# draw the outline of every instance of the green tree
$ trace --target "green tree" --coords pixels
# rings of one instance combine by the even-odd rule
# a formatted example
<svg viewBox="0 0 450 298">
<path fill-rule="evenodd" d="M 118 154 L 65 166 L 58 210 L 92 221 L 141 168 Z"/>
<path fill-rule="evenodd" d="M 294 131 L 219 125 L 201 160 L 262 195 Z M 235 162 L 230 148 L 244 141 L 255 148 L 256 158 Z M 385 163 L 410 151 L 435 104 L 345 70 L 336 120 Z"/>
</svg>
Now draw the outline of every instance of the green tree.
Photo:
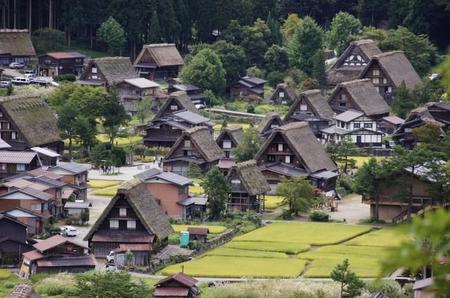
<svg viewBox="0 0 450 298">
<path fill-rule="evenodd" d="M 228 196 L 230 189 L 225 177 L 224 176 L 217 167 L 214 166 L 208 171 L 201 184 L 208 199 L 207 203 L 207 207 L 209 211 L 210 217 L 213 219 L 221 219 L 226 209 L 226 205 L 228 200 Z"/>
<path fill-rule="evenodd" d="M 267 19 L 267 25 L 269 28 L 271 32 L 271 35 L 273 43 L 276 44 L 280 45 L 282 42 L 282 36 L 281 31 L 280 24 L 277 19 L 273 16 L 272 12 L 269 12 Z"/>
<path fill-rule="evenodd" d="M 243 74 L 244 76 L 247 63 L 247 60 L 244 49 L 240 46 L 238 46 L 224 40 L 220 40 L 211 45 L 211 47 L 218 55 L 221 61 L 225 71 L 226 86 L 229 87 L 236 83 Z"/>
<path fill-rule="evenodd" d="M 76 135 L 75 123 L 78 112 L 77 106 L 72 102 L 68 101 L 67 103 L 57 108 L 58 120 L 58 127 L 61 133 L 62 138 L 68 139 L 69 160 L 72 158 L 73 148 L 73 141 L 77 134 Z"/>
<path fill-rule="evenodd" d="M 444 209 L 439 209 L 433 212 L 429 212 L 425 213 L 424 217 L 415 217 L 412 222 L 408 227 L 407 240 L 393 250 L 390 256 L 384 259 L 383 270 L 386 274 L 400 268 L 409 269 L 413 274 L 417 274 L 426 267 L 431 266 L 433 279 L 432 289 L 435 291 L 436 297 L 446 297 L 450 291 L 450 284 L 448 281 L 448 276 L 450 272 L 450 262 L 441 262 L 450 256 L 450 213 Z"/>
<path fill-rule="evenodd" d="M 305 17 L 302 21 L 301 26 L 296 30 L 292 39 L 288 47 L 290 58 L 291 66 L 297 67 L 310 76 L 312 73 L 314 63 L 313 58 L 317 51 L 321 50 L 323 45 L 323 31 L 311 17 Z"/>
<path fill-rule="evenodd" d="M 121 25 L 112 17 L 110 16 L 106 21 L 102 23 L 97 32 L 98 37 L 107 44 L 109 52 L 112 55 L 116 54 L 121 52 L 123 46 L 126 40 L 125 36 L 125 32 Z"/>
<path fill-rule="evenodd" d="M 350 157 L 354 156 L 360 153 L 360 149 L 353 143 L 348 140 L 349 139 L 345 139 L 337 144 L 330 144 L 327 149 L 330 154 L 333 161 L 337 163 L 342 169 L 345 174 L 347 174 L 349 168 L 354 168 L 356 161 Z"/>
<path fill-rule="evenodd" d="M 152 115 L 152 110 L 151 112 L 152 104 L 152 99 L 148 97 L 145 97 L 141 99 L 142 100 L 138 103 L 137 110 L 137 116 L 142 124 L 144 121 Z"/>
<path fill-rule="evenodd" d="M 394 94 L 394 99 L 392 105 L 392 109 L 395 114 L 402 118 L 405 118 L 409 112 L 410 111 L 416 107 L 416 105 L 413 99 L 411 94 L 404 84 L 404 82 L 403 81 L 399 87 L 395 89 Z"/>
<path fill-rule="evenodd" d="M 161 29 L 160 27 L 158 14 L 156 10 L 154 10 L 152 15 L 150 25 L 148 38 L 148 42 L 152 43 L 156 43 L 161 42 Z"/>
<path fill-rule="evenodd" d="M 64 32 L 54 29 L 44 28 L 34 31 L 32 35 L 32 41 L 34 46 L 37 53 L 41 54 L 53 51 L 60 51 L 65 49 L 65 41 L 66 43 Z"/>
<path fill-rule="evenodd" d="M 281 30 L 283 39 L 283 43 L 286 47 L 287 46 L 289 45 L 294 35 L 296 30 L 301 26 L 302 22 L 302 21 L 297 14 L 289 14 L 287 18 L 284 21 Z"/>
<path fill-rule="evenodd" d="M 219 56 L 211 49 L 206 48 L 199 51 L 183 68 L 181 73 L 181 77 L 184 81 L 198 86 L 205 90 L 208 89 L 212 91 L 216 94 L 223 94 L 226 85 L 225 76 L 225 70 Z"/>
<path fill-rule="evenodd" d="M 285 48 L 275 44 L 268 48 L 268 49 L 264 55 L 265 67 L 266 71 L 269 72 L 286 72 L 289 66 L 289 59 L 287 50 Z"/>
<path fill-rule="evenodd" d="M 450 99 L 450 51 L 449 51 L 446 56 L 445 60 L 436 68 L 437 72 L 441 74 L 441 79 L 439 80 L 442 87 L 443 87 L 447 94 L 447 101 L 449 101 Z"/>
<path fill-rule="evenodd" d="M 233 154 L 238 162 L 241 162 L 253 159 L 259 150 L 263 142 L 256 128 L 251 127 L 246 130 L 243 133 L 242 141 L 238 145 L 237 147 L 233 149 Z"/>
<path fill-rule="evenodd" d="M 440 200 L 442 205 L 450 201 L 450 162 L 446 162 L 442 161 L 443 162 L 436 162 L 431 165 L 431 170 L 430 175 L 433 181 L 428 190 L 429 195 L 435 199 Z"/>
<path fill-rule="evenodd" d="M 362 29 L 362 25 L 360 21 L 352 15 L 348 13 L 344 12 L 340 12 L 336 14 L 331 23 L 330 30 L 326 33 L 326 37 L 328 45 L 330 49 L 335 49 L 338 55 L 341 55 L 346 48 L 352 40 L 354 35 L 359 34 Z"/>
<path fill-rule="evenodd" d="M 325 88 L 327 84 L 327 79 L 325 65 L 325 56 L 324 52 L 321 48 L 320 50 L 316 51 L 312 59 L 313 66 L 311 76 L 313 79 L 317 80 L 319 84 L 321 89 Z"/>
<path fill-rule="evenodd" d="M 195 163 L 189 163 L 188 172 L 187 174 L 189 178 L 200 178 L 202 175 L 200 167 Z"/>
<path fill-rule="evenodd" d="M 358 0 L 358 4 L 357 9 L 358 13 L 358 17 L 363 23 L 363 24 L 372 26 L 376 27 L 382 21 L 386 19 L 388 9 L 389 5 L 389 1 L 381 0 Z"/>
<path fill-rule="evenodd" d="M 75 275 L 77 284 L 76 287 L 76 296 L 84 298 L 92 297 L 105 298 L 114 298 L 125 297 L 136 298 L 147 297 L 150 290 L 143 281 L 137 281 L 132 280 L 130 274 L 123 272 L 119 272 L 92 271 Z"/>
<path fill-rule="evenodd" d="M 244 48 L 248 61 L 249 65 L 263 66 L 264 62 L 264 53 L 267 51 L 269 43 L 271 44 L 271 34 L 269 29 L 265 22 L 259 19 L 258 19 L 253 26 L 244 26 L 242 32 L 242 42 L 239 44 Z"/>
<path fill-rule="evenodd" d="M 102 124 L 105 130 L 109 137 L 111 145 L 114 145 L 114 141 L 118 134 L 120 127 L 126 125 L 129 120 L 130 120 L 130 116 L 126 113 L 124 108 L 120 101 L 116 88 L 112 88 L 105 104 L 102 111 L 101 115 L 103 119 Z"/>
<path fill-rule="evenodd" d="M 298 216 L 300 212 L 308 212 L 312 207 L 314 203 L 315 195 L 314 189 L 311 185 L 308 180 L 303 177 L 294 177 L 290 179 L 283 179 L 281 183 L 277 188 L 276 194 L 283 197 L 283 202 L 288 205 L 289 216 L 295 215 Z"/>
<path fill-rule="evenodd" d="M 338 264 L 333 270 L 330 274 L 331 279 L 335 281 L 340 283 L 340 297 L 345 298 L 351 298 L 359 296 L 361 293 L 361 291 L 364 287 L 364 282 L 358 278 L 356 274 L 349 269 L 350 265 L 348 259 L 345 259 L 342 264 Z"/>
</svg>

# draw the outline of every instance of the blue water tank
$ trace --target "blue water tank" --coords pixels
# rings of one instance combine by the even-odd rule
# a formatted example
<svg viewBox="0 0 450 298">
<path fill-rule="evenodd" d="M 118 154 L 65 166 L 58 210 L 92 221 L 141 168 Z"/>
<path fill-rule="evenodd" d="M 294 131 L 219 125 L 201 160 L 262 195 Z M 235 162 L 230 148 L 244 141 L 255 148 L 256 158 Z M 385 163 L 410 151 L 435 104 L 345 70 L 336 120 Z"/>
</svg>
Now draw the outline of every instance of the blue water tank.
<svg viewBox="0 0 450 298">
<path fill-rule="evenodd" d="M 189 243 L 189 232 L 187 231 L 183 231 L 181 232 L 180 233 L 180 247 L 187 247 Z"/>
</svg>

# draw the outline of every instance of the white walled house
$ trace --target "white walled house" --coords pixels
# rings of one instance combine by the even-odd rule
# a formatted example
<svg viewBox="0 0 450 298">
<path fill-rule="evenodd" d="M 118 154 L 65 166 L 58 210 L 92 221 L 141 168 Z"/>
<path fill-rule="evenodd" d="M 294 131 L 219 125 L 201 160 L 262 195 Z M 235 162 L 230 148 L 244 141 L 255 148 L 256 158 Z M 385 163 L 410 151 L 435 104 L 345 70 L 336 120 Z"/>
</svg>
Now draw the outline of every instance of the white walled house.
<svg viewBox="0 0 450 298">
<path fill-rule="evenodd" d="M 383 133 L 378 130 L 377 122 L 371 118 L 366 116 L 361 112 L 353 110 L 349 110 L 340 114 L 335 117 L 335 124 L 322 130 L 322 139 L 324 143 L 333 142 L 338 143 L 344 140 L 348 140 L 360 147 L 381 147 L 383 143 Z"/>
</svg>

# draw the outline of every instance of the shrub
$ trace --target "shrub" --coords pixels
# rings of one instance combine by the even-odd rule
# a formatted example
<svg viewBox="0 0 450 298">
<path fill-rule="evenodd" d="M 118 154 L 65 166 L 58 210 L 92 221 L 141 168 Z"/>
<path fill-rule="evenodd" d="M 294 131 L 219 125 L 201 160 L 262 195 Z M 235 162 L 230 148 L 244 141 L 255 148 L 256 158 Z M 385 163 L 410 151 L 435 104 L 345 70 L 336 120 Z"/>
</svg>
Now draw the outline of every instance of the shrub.
<svg viewBox="0 0 450 298">
<path fill-rule="evenodd" d="M 253 105 L 249 105 L 247 108 L 246 112 L 249 113 L 254 113 L 255 111 L 255 107 Z"/>
<path fill-rule="evenodd" d="M 328 222 L 330 217 L 329 214 L 326 213 L 321 211 L 315 211 L 311 213 L 309 217 L 311 221 L 322 222 Z"/>
<path fill-rule="evenodd" d="M 340 195 L 344 196 L 346 195 L 354 192 L 354 183 L 350 175 L 341 174 L 338 178 L 337 180 L 337 184 L 336 189 Z"/>
<path fill-rule="evenodd" d="M 15 288 L 13 287 L 17 284 L 15 283 L 10 281 L 6 281 L 4 284 L 4 287 L 8 289 L 10 289 Z"/>
<path fill-rule="evenodd" d="M 283 82 L 285 75 L 285 73 L 275 71 L 270 73 L 267 76 L 267 80 L 269 85 L 273 87 L 274 87 L 278 86 L 276 85 Z"/>
<path fill-rule="evenodd" d="M 60 295 L 64 297 L 74 296 L 76 289 L 75 284 L 76 286 L 75 280 L 73 275 L 68 273 L 58 273 L 60 274 L 52 275 L 39 281 L 41 282 L 36 283 L 36 290 L 40 295 L 45 296 L 55 296 Z"/>
<path fill-rule="evenodd" d="M 201 243 L 199 241 L 195 240 L 194 240 L 190 242 L 189 243 L 188 245 L 189 249 L 193 250 L 197 250 L 200 249 L 201 245 Z"/>
<path fill-rule="evenodd" d="M 400 298 L 404 297 L 402 292 L 402 288 L 400 286 L 396 281 L 392 280 L 376 280 L 372 281 L 366 282 L 365 288 L 372 294 L 378 293 L 379 292 L 388 297 L 393 298 Z"/>
<path fill-rule="evenodd" d="M 76 80 L 76 76 L 73 74 L 64 74 L 62 75 L 56 76 L 55 75 L 54 80 L 58 82 L 64 81 L 71 82 L 75 82 Z"/>
</svg>

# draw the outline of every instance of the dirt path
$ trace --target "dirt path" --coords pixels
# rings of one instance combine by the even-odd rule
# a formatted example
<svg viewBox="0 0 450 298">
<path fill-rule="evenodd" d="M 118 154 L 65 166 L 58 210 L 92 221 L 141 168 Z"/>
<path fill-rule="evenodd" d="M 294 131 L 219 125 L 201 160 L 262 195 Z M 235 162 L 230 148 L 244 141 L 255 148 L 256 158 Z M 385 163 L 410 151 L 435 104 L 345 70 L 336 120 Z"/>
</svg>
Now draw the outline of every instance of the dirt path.
<svg viewBox="0 0 450 298">
<path fill-rule="evenodd" d="M 344 220 L 348 223 L 360 223 L 361 221 L 370 217 L 370 206 L 361 202 L 361 196 L 356 194 L 351 194 L 344 197 L 339 203 L 337 212 L 329 212 L 330 216 L 332 220 L 339 220 L 343 221 Z"/>
</svg>

